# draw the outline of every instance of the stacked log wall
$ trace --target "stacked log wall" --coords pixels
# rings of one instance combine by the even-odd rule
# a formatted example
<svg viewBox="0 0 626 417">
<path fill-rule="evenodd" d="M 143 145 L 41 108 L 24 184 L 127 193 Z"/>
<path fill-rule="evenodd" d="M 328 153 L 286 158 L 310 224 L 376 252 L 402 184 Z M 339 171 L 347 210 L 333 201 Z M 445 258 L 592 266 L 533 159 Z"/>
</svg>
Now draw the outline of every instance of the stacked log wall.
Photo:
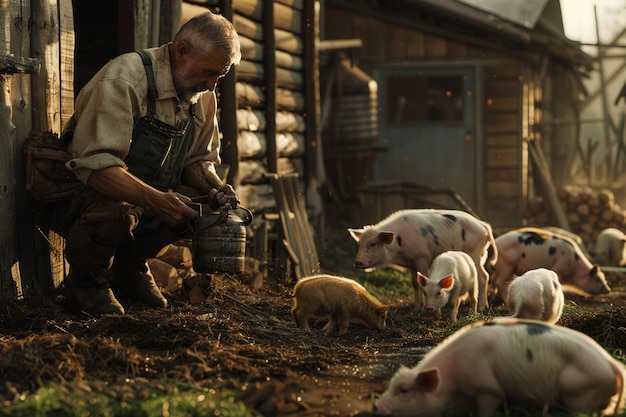
<svg viewBox="0 0 626 417">
<path fill-rule="evenodd" d="M 581 186 L 565 186 L 557 192 L 558 199 L 569 223 L 572 232 L 580 236 L 586 248 L 592 251 L 598 234 L 606 228 L 616 228 L 626 232 L 626 210 L 617 203 L 613 192 L 609 189 L 598 189 Z M 539 197 L 531 200 L 524 217 L 526 224 L 530 226 L 553 226 L 557 224 L 549 209 L 547 202 L 543 198 Z"/>
<path fill-rule="evenodd" d="M 274 20 L 273 34 L 275 46 L 276 76 L 275 96 L 276 110 L 275 124 L 268 128 L 267 115 L 272 113 L 266 111 L 268 100 L 266 85 L 268 71 L 274 71 L 266 65 L 264 52 L 266 44 L 263 14 L 266 9 L 262 0 L 232 0 L 233 22 L 239 34 L 242 50 L 242 62 L 235 68 L 236 80 L 235 87 L 237 98 L 237 146 L 239 153 L 239 161 L 223 161 L 230 165 L 238 164 L 239 180 L 237 190 L 242 205 L 254 211 L 262 211 L 275 208 L 274 195 L 267 174 L 297 172 L 301 178 L 305 178 L 305 102 L 303 72 L 303 0 L 282 0 L 273 2 Z M 208 9 L 219 12 L 219 1 L 192 1 L 184 3 L 184 15 L 189 16 Z M 278 154 L 275 170 L 271 166 L 271 153 L 274 148 Z"/>
</svg>

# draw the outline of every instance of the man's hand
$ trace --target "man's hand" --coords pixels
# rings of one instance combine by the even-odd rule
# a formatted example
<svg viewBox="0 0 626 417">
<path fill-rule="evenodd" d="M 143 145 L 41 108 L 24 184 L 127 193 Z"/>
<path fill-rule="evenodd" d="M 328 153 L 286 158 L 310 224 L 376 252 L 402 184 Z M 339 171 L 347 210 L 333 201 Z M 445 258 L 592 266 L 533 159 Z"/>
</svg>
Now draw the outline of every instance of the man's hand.
<svg viewBox="0 0 626 417">
<path fill-rule="evenodd" d="M 169 225 L 174 227 L 182 224 L 186 224 L 189 220 L 199 216 L 199 212 L 190 207 L 187 203 L 191 203 L 191 199 L 183 194 L 172 192 L 162 192 L 152 187 L 123 168 L 116 166 L 92 172 L 88 185 L 97 191 L 110 198 L 121 201 L 125 201 L 152 211 L 156 213 Z"/>
<path fill-rule="evenodd" d="M 156 202 L 155 200 L 150 206 L 149 209 L 157 213 L 162 218 L 164 222 L 171 226 L 176 226 L 187 223 L 191 219 L 195 218 L 199 216 L 199 212 L 190 207 L 187 203 L 191 203 L 193 201 L 188 197 L 176 192 L 164 192 L 159 195 Z"/>
<path fill-rule="evenodd" d="M 222 186 L 218 189 L 214 188 L 210 190 L 209 195 L 209 205 L 214 209 L 218 209 L 228 205 L 233 209 L 238 208 L 239 201 L 237 195 L 235 191 L 231 185 L 226 184 Z"/>
</svg>

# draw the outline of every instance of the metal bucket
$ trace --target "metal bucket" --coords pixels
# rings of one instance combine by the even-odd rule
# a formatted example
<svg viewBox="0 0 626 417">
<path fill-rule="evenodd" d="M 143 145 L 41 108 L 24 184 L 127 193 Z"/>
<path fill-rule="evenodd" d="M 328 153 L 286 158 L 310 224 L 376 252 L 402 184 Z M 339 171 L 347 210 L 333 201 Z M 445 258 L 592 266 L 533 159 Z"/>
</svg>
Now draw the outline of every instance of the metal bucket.
<svg viewBox="0 0 626 417">
<path fill-rule="evenodd" d="M 241 207 L 234 209 L 223 209 L 219 211 L 205 211 L 206 206 L 200 210 L 200 215 L 192 223 L 193 236 L 192 241 L 192 256 L 193 268 L 196 272 L 207 273 L 240 273 L 244 271 L 244 267 L 246 244 L 246 227 L 252 222 L 253 216 L 249 209 Z M 239 209 L 246 212 L 246 218 L 243 220 L 229 211 Z"/>
</svg>

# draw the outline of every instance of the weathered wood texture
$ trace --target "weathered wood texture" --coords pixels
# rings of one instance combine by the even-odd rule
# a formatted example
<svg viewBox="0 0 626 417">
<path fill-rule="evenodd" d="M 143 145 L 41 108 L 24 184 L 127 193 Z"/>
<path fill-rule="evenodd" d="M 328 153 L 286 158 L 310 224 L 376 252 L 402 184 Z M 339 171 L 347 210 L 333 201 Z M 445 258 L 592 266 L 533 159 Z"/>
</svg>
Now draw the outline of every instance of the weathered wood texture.
<svg viewBox="0 0 626 417">
<path fill-rule="evenodd" d="M 11 76 L 2 75 L 0 79 L 0 85 L 2 89 L 0 93 L 0 105 L 2 109 L 0 113 L 0 130 L 3 134 L 0 140 L 0 181 L 3 191 L 0 203 L 0 295 L 6 297 L 15 296 L 19 293 L 17 287 L 12 277 L 12 266 L 18 261 L 17 244 L 17 230 L 15 226 L 15 210 L 14 197 L 16 192 L 14 181 L 9 181 L 14 168 L 13 153 L 13 147 L 15 136 L 15 128 L 12 124 L 9 111 L 5 110 L 11 108 Z M 3 24 L 4 29 L 0 36 L 0 56 L 9 56 L 11 10 L 4 5 L 0 7 L 0 20 Z"/>
<path fill-rule="evenodd" d="M 363 62 L 362 68 L 366 70 L 381 63 L 411 61 L 417 59 L 456 60 L 454 59 L 475 60 L 479 63 L 489 60 L 488 64 L 483 64 L 483 77 L 478 84 L 484 87 L 484 102 L 478 111 L 479 121 L 484 123 L 484 149 L 479 151 L 485 155 L 483 194 L 487 202 L 485 217 L 506 222 L 511 220 L 501 219 L 503 211 L 510 218 L 520 218 L 530 189 L 528 153 L 523 141 L 541 139 L 532 128 L 542 122 L 541 102 L 546 99 L 542 96 L 542 82 L 537 63 L 513 55 L 509 56 L 503 50 L 492 50 L 486 45 L 477 46 L 460 40 L 436 35 L 411 28 L 389 23 L 382 19 L 333 6 L 327 5 L 324 16 L 325 40 L 361 38 L 364 47 L 351 50 L 350 54 L 354 62 Z"/>
<path fill-rule="evenodd" d="M 240 36 L 243 58 L 236 70 L 237 118 L 239 161 L 225 161 L 229 164 L 238 163 L 241 188 L 238 192 L 243 205 L 253 210 L 264 210 L 275 206 L 270 194 L 261 188 L 269 181 L 270 170 L 268 163 L 276 151 L 276 173 L 295 172 L 304 178 L 305 133 L 307 129 L 304 113 L 305 105 L 303 71 L 303 0 L 285 0 L 273 2 L 273 28 L 264 31 L 264 10 L 269 5 L 260 0 L 233 0 L 233 22 Z M 217 2 L 205 1 L 183 2 L 182 16 L 186 19 L 209 8 L 216 9 Z M 275 87 L 269 92 L 276 108 L 271 112 L 267 112 L 268 96 L 267 86 L 268 70 L 275 76 Z M 269 69 L 265 58 L 267 44 L 275 44 L 274 57 L 277 67 Z M 268 114 L 276 115 L 270 124 L 266 119 Z M 261 187 L 258 191 L 252 188 Z"/>
</svg>

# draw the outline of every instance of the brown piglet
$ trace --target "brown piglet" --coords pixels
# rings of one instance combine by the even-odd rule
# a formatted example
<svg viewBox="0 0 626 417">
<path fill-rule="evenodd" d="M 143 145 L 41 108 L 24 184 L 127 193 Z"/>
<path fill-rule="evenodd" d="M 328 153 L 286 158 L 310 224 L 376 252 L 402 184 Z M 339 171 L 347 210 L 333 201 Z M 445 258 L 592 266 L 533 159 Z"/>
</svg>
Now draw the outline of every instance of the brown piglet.
<svg viewBox="0 0 626 417">
<path fill-rule="evenodd" d="M 387 313 L 390 306 L 383 304 L 373 296 L 359 283 L 351 279 L 330 275 L 322 274 L 303 278 L 297 282 L 293 290 L 294 303 L 291 312 L 296 326 L 310 332 L 308 322 L 310 318 L 328 319 L 328 323 L 323 328 L 324 333 L 327 337 L 336 325 L 339 324 L 339 334 L 345 334 L 350 323 L 358 323 L 374 329 L 385 329 Z"/>
</svg>

